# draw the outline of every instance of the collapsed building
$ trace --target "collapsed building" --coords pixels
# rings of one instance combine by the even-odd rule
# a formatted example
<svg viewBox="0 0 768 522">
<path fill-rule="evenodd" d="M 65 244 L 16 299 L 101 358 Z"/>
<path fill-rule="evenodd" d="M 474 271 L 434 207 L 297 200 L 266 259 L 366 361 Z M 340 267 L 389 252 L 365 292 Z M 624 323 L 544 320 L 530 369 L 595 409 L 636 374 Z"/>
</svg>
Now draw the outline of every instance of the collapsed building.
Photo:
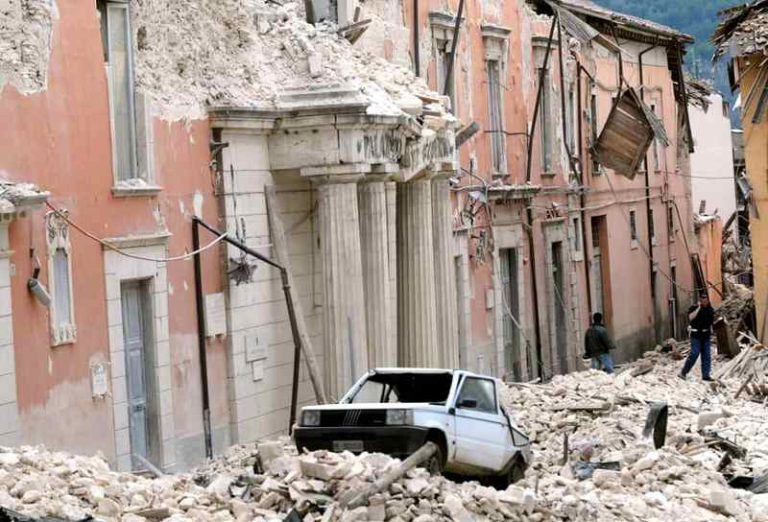
<svg viewBox="0 0 768 522">
<path fill-rule="evenodd" d="M 681 313 L 694 289 L 689 247 L 695 244 L 690 206 L 689 156 L 691 144 L 681 60 L 690 37 L 669 28 L 607 11 L 587 1 L 421 4 L 417 8 L 381 0 L 329 3 L 198 1 L 173 2 L 43 0 L 10 4 L 0 19 L 0 34 L 13 35 L 0 54 L 0 119 L 0 171 L 13 208 L 0 223 L 0 418 L 2 444 L 37 443 L 89 454 L 98 450 L 120 471 L 152 465 L 166 471 L 186 469 L 235 442 L 248 442 L 286 432 L 296 404 L 338 398 L 369 366 L 457 366 L 520 381 L 577 370 L 583 334 L 592 312 L 603 311 L 624 361 L 639 355 L 645 346 L 682 332 Z M 293 296 L 290 315 L 283 292 Z"/>
<path fill-rule="evenodd" d="M 768 23 L 768 3 L 764 1 L 754 1 L 722 12 L 722 21 L 711 37 L 716 46 L 715 59 L 728 60 L 732 91 L 738 91 L 742 106 L 741 111 L 742 131 L 738 133 L 740 166 L 744 175 L 737 177 L 740 197 L 739 220 L 741 246 L 747 246 L 752 256 L 755 299 L 756 331 L 759 337 L 763 338 L 766 332 L 768 295 L 766 265 L 767 246 L 764 219 L 759 218 L 765 209 L 766 194 L 765 190 L 766 164 L 768 160 L 767 136 L 768 126 L 766 112 L 768 105 L 768 68 L 765 60 L 766 50 L 766 27 Z M 742 236 L 747 239 L 746 245 Z"/>
</svg>

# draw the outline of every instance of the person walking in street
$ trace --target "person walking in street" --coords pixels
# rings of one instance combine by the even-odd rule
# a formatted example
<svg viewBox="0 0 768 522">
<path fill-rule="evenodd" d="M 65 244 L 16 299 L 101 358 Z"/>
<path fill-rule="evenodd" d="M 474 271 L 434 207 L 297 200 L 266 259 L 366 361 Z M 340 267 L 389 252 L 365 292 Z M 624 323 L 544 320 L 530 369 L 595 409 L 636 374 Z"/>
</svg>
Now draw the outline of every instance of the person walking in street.
<svg viewBox="0 0 768 522">
<path fill-rule="evenodd" d="M 615 349 L 615 345 L 603 323 L 603 315 L 599 312 L 593 314 L 593 321 L 585 335 L 585 351 L 584 358 L 591 358 L 591 365 L 592 369 L 601 369 L 607 373 L 612 374 L 614 370 L 612 357 L 610 351 Z"/>
<path fill-rule="evenodd" d="M 707 381 L 712 381 L 711 374 L 711 356 L 710 349 L 712 330 L 712 325 L 714 321 L 714 310 L 711 305 L 707 293 L 702 293 L 699 298 L 698 305 L 691 306 L 688 311 L 688 315 L 690 323 L 690 328 L 689 326 L 691 346 L 689 354 L 680 373 L 680 377 L 684 379 L 693 367 L 701 354 L 701 362 L 702 380 Z"/>
</svg>

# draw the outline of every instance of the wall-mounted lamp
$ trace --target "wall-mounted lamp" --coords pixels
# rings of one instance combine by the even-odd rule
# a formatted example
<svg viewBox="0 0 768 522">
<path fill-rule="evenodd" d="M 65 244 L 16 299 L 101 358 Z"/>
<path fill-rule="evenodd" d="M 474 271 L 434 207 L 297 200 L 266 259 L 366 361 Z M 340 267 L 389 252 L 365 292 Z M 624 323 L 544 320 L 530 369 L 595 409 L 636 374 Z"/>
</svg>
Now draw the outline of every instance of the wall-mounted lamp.
<svg viewBox="0 0 768 522">
<path fill-rule="evenodd" d="M 28 289 L 40 303 L 47 307 L 50 307 L 51 299 L 50 295 L 43 283 L 38 280 L 40 269 L 39 262 L 35 258 L 34 263 L 33 275 L 29 278 L 27 283 Z"/>
</svg>

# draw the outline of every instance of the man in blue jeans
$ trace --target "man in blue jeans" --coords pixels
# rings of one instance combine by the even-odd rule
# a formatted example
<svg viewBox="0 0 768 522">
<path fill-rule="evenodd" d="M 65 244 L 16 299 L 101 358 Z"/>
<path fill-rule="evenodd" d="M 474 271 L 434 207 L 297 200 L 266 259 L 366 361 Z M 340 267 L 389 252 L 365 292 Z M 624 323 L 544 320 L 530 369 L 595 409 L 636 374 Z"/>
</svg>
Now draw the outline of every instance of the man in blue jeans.
<svg viewBox="0 0 768 522">
<path fill-rule="evenodd" d="M 710 304 L 707 293 L 702 293 L 699 298 L 698 306 L 694 305 L 689 308 L 688 313 L 690 324 L 691 349 L 680 374 L 681 379 L 685 379 L 688 374 L 695 364 L 700 354 L 701 356 L 701 362 L 702 380 L 707 381 L 712 381 L 711 374 L 711 357 L 710 348 L 712 329 L 712 325 L 714 321 L 714 310 Z"/>
<path fill-rule="evenodd" d="M 603 318 L 602 314 L 598 312 L 593 315 L 593 321 L 585 335 L 585 351 L 584 358 L 591 358 L 591 365 L 592 369 L 601 369 L 607 373 L 612 374 L 614 370 L 612 357 L 610 351 L 615 349 L 615 345 L 602 322 Z"/>
</svg>

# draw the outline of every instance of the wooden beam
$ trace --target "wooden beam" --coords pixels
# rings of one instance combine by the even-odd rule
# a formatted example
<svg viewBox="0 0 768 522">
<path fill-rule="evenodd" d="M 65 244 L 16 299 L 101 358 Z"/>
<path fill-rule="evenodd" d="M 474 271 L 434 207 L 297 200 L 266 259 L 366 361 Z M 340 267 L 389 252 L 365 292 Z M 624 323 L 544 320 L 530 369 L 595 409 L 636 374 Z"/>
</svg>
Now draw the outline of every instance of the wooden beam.
<svg viewBox="0 0 768 522">
<path fill-rule="evenodd" d="M 315 358 L 310 338 L 293 278 L 288 253 L 287 244 L 274 185 L 267 185 L 265 189 L 266 204 L 271 237 L 276 261 L 286 269 L 296 314 L 296 321 L 301 341 L 301 346 L 307 368 L 318 404 L 326 404 L 327 400 Z"/>
</svg>

